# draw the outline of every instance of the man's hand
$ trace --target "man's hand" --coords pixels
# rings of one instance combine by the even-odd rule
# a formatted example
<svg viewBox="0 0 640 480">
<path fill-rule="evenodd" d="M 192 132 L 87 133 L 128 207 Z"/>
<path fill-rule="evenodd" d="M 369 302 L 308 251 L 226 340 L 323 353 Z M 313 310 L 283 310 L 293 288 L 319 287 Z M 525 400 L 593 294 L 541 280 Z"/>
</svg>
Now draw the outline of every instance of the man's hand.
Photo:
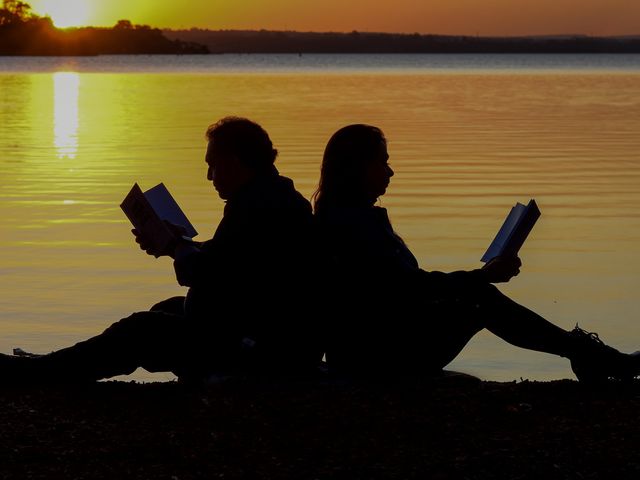
<svg viewBox="0 0 640 480">
<path fill-rule="evenodd" d="M 161 256 L 167 255 L 170 253 L 167 251 L 160 251 L 156 249 L 153 243 L 149 237 L 145 236 L 143 232 L 141 232 L 136 229 L 132 229 L 131 231 L 135 237 L 135 241 L 139 244 L 141 250 L 145 251 L 149 255 L 151 255 L 157 258 Z"/>
<path fill-rule="evenodd" d="M 164 222 L 173 235 L 175 240 L 169 243 L 166 248 L 162 251 L 155 248 L 151 239 L 146 236 L 141 232 L 136 229 L 132 229 L 131 231 L 135 237 L 135 241 L 139 244 L 141 250 L 144 250 L 147 254 L 158 258 L 162 256 L 167 256 L 174 257 L 176 246 L 178 242 L 178 239 L 185 235 L 186 231 L 184 227 L 172 223 L 165 220 Z"/>
<path fill-rule="evenodd" d="M 521 260 L 517 257 L 506 257 L 500 256 L 494 258 L 485 264 L 481 270 L 485 273 L 488 283 L 499 283 L 508 282 L 512 277 L 517 276 L 520 272 L 520 268 L 522 264 Z"/>
</svg>

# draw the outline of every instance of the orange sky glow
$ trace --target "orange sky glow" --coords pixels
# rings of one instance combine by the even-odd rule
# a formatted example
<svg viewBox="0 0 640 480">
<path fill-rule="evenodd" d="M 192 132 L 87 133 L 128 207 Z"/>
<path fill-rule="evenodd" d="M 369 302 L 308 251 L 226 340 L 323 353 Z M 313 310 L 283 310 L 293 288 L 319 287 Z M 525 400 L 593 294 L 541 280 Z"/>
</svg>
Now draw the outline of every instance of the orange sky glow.
<svg viewBox="0 0 640 480">
<path fill-rule="evenodd" d="M 59 27 L 80 25 L 113 26 L 119 19 L 129 19 L 134 23 L 170 28 L 259 29 L 311 31 L 370 31 L 478 35 L 532 35 L 565 34 L 620 35 L 640 34 L 640 0 L 360 0 L 326 0 L 314 4 L 306 0 L 191 0 L 184 2 L 172 0 L 28 0 L 37 14 L 49 14 Z"/>
</svg>

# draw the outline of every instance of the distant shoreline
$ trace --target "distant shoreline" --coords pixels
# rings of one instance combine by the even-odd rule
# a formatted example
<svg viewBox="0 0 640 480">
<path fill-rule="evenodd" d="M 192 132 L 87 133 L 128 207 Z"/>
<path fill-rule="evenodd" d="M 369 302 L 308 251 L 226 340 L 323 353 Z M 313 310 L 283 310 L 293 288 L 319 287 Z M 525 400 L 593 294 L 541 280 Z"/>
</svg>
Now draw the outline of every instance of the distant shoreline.
<svg viewBox="0 0 640 480">
<path fill-rule="evenodd" d="M 87 26 L 62 29 L 56 27 L 50 17 L 42 17 L 32 12 L 27 2 L 5 1 L 0 9 L 0 56 L 81 56 L 155 54 L 281 53 L 306 54 L 316 53 L 339 54 L 427 53 L 500 54 L 504 53 L 519 54 L 535 53 L 542 54 L 569 53 L 640 53 L 640 35 L 612 37 L 594 37 L 583 35 L 530 36 L 514 37 L 492 37 L 370 32 L 308 32 L 261 30 L 213 30 L 193 28 L 186 30 L 163 29 L 146 25 L 135 25 L 129 20 L 119 20 L 112 28 Z"/>
<path fill-rule="evenodd" d="M 344 33 L 255 30 L 205 30 L 199 29 L 181 30 L 161 29 L 135 25 L 122 20 L 113 28 L 86 27 L 65 29 L 56 29 L 47 18 L 37 18 L 11 25 L 0 25 L 0 56 L 18 56 L 22 57 L 49 56 L 151 55 L 264 54 L 640 54 L 640 36 L 606 37 L 573 36 L 489 37 L 357 32 Z"/>
<path fill-rule="evenodd" d="M 40 17 L 22 12 L 0 9 L 0 55 L 5 56 L 94 56 L 104 54 L 118 55 L 123 54 L 204 54 L 209 52 L 205 46 L 184 41 L 168 39 L 161 30 L 146 26 L 134 25 L 125 20 L 121 20 L 112 28 L 87 27 L 63 29 L 56 28 L 49 17 Z"/>
<path fill-rule="evenodd" d="M 349 33 L 252 30 L 204 30 L 200 29 L 180 30 L 163 29 L 163 34 L 167 39 L 205 46 L 210 53 L 279 53 L 308 54 L 312 53 L 343 54 L 371 53 L 376 54 L 388 53 L 501 54 L 545 54 L 564 53 L 568 54 L 591 53 L 640 53 L 640 36 L 608 37 L 594 37 L 578 35 L 517 37 L 488 37 L 360 32 L 355 31 Z"/>
</svg>

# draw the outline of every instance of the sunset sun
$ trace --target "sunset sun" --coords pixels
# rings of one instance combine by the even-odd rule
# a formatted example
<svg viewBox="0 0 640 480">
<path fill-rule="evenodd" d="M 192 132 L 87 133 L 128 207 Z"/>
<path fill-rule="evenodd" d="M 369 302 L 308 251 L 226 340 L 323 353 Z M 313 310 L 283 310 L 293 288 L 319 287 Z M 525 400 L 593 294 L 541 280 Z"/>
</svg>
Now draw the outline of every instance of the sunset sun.
<svg viewBox="0 0 640 480">
<path fill-rule="evenodd" d="M 62 28 L 86 25 L 91 12 L 89 3 L 85 0 L 46 0 L 41 2 L 41 7 L 42 13 L 50 16 L 55 25 Z"/>
</svg>

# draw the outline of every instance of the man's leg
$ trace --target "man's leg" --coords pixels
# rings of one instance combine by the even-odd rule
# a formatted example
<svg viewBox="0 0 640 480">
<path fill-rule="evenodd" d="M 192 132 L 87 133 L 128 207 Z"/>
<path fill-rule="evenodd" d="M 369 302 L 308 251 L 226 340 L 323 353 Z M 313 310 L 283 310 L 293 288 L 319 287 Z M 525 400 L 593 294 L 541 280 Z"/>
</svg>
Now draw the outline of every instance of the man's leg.
<svg viewBox="0 0 640 480">
<path fill-rule="evenodd" d="M 101 334 L 72 346 L 35 358 L 3 358 L 0 362 L 0 371 L 13 380 L 28 382 L 82 382 L 93 381 L 118 375 L 130 374 L 139 367 L 155 372 L 162 371 L 171 371 L 178 374 L 189 367 L 192 362 L 188 350 L 189 337 L 183 317 L 162 312 L 138 312 L 113 324 Z"/>
<path fill-rule="evenodd" d="M 185 298 L 184 296 L 175 296 L 159 302 L 153 305 L 149 310 L 152 311 L 158 311 L 175 315 L 184 316 L 185 314 L 184 306 Z"/>
</svg>

